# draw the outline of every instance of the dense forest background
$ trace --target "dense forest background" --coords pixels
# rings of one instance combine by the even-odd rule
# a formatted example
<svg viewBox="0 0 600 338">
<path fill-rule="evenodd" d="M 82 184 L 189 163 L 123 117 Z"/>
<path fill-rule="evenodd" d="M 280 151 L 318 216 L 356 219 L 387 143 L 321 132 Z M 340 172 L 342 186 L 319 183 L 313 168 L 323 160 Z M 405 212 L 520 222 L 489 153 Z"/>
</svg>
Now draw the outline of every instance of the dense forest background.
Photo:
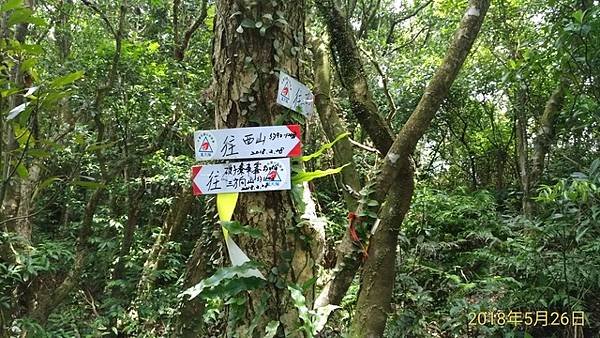
<svg viewBox="0 0 600 338">
<path fill-rule="evenodd" d="M 314 1 L 246 0 L 2 0 L 0 7 L 0 201 L 0 337 L 491 337 L 597 337 L 600 330 L 600 8 L 598 1 L 584 0 L 341 0 Z M 297 171 L 293 191 L 241 194 L 229 231 L 253 262 L 232 268 L 216 214 L 215 197 L 191 195 L 190 168 L 194 163 L 194 130 L 301 123 L 304 157 L 293 161 Z M 313 89 L 316 113 L 308 118 L 274 104 L 278 72 L 285 71 Z M 510 311 L 540 318 L 540 312 L 547 311 L 548 324 L 509 320 Z M 584 313 L 583 323 L 573 323 L 573 313 Z M 266 279 L 245 273 L 257 268 Z M 554 311 L 562 316 L 552 325 Z"/>
</svg>

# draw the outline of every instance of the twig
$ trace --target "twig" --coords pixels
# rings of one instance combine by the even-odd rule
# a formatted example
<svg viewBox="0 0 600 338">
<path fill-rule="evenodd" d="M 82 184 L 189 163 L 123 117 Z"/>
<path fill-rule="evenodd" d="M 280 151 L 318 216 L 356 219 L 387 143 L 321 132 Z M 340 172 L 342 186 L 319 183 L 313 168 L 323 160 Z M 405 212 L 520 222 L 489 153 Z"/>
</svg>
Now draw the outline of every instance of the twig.
<svg viewBox="0 0 600 338">
<path fill-rule="evenodd" d="M 388 84 L 388 80 L 387 76 L 379 64 L 372 55 L 361 46 L 360 48 L 367 58 L 373 65 L 382 79 L 383 89 L 387 100 L 389 105 L 390 111 L 386 119 L 389 124 L 391 119 L 396 115 L 397 108 L 393 99 L 389 91 Z"/>
<path fill-rule="evenodd" d="M 397 24 L 398 24 L 415 16 L 422 10 L 434 1 L 432 0 L 428 0 L 418 7 L 416 8 L 410 13 L 402 17 L 392 21 L 386 38 L 386 45 L 392 44 L 393 40 L 393 33 Z"/>
<path fill-rule="evenodd" d="M 83 4 L 90 8 L 93 11 L 98 14 L 101 18 L 106 24 L 109 30 L 114 37 L 117 38 L 117 33 L 114 28 L 113 26 L 108 19 L 105 13 L 104 13 L 94 4 L 87 0 L 81 0 Z"/>
<path fill-rule="evenodd" d="M 364 150 L 375 153 L 379 155 L 380 155 L 380 153 L 377 149 L 367 146 L 356 141 L 351 138 L 348 138 L 351 144 L 363 149 Z"/>
</svg>

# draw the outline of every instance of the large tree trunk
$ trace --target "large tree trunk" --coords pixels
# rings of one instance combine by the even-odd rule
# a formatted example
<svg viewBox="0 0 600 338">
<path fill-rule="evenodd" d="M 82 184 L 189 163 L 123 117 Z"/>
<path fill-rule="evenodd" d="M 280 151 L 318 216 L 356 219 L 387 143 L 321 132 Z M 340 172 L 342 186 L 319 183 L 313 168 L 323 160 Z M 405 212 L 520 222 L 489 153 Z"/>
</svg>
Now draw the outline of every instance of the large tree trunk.
<svg viewBox="0 0 600 338">
<path fill-rule="evenodd" d="M 343 84 L 352 100 L 360 101 L 352 106 L 363 129 L 367 132 L 379 151 L 386 155 L 381 172 L 374 185 L 376 189 L 371 198 L 382 203 L 391 187 L 398 183 L 400 172 L 410 170 L 405 167 L 418 142 L 425 132 L 458 73 L 477 35 L 486 12 L 489 6 L 489 0 L 481 1 L 470 1 L 468 9 L 442 64 L 430 82 L 417 107 L 393 142 L 389 129 L 379 121 L 381 118 L 368 90 L 366 80 L 351 29 L 339 10 L 332 1 L 323 1 L 318 3 L 320 13 L 325 19 L 329 32 L 332 36 L 331 48 L 336 56 Z M 319 305 L 336 304 L 342 299 L 360 265 L 360 256 L 351 240 L 346 235 L 340 244 L 334 278 L 319 297 Z M 358 215 L 365 207 L 361 205 L 357 210 Z M 383 304 L 389 304 L 389 300 L 382 299 Z M 380 229 L 390 225 L 381 223 Z M 365 221 L 359 218 L 359 222 Z"/>
<path fill-rule="evenodd" d="M 313 64 L 315 76 L 315 103 L 325 134 L 330 141 L 340 134 L 346 131 L 331 98 L 331 68 L 329 54 L 324 41 L 315 44 L 313 48 L 314 59 Z M 337 249 L 336 267 L 342 267 L 333 279 L 329 280 L 325 283 L 321 292 L 315 301 L 315 308 L 329 304 L 339 304 L 342 299 L 356 272 L 354 268 L 343 266 L 344 254 L 356 250 L 348 233 L 346 230 Z M 352 145 L 348 139 L 343 139 L 334 145 L 334 159 L 336 166 L 350 164 L 341 171 L 342 183 L 350 189 L 356 192 L 360 192 L 361 186 L 360 179 L 354 163 Z M 358 207 L 356 198 L 347 188 L 343 191 L 346 204 L 349 210 L 354 210 Z"/>
<path fill-rule="evenodd" d="M 399 228 L 409 208 L 413 192 L 413 175 L 411 155 L 419 141 L 426 131 L 459 72 L 478 34 L 490 4 L 490 0 L 470 0 L 468 8 L 460 23 L 444 59 L 429 83 L 419 103 L 396 138 L 387 155 L 374 197 L 379 201 L 389 192 L 380 212 L 381 220 L 369 244 L 369 255 L 364 267 L 363 278 L 355 312 L 352 322 L 350 333 L 350 337 L 381 337 L 384 331 L 394 285 L 396 248 Z M 384 186 L 393 181 L 391 189 Z"/>
<path fill-rule="evenodd" d="M 539 122 L 539 127 L 536 138 L 534 141 L 534 151 L 532 160 L 532 164 L 530 176 L 530 185 L 532 188 L 537 186 L 543 174 L 545 166 L 545 160 L 550 150 L 550 147 L 554 139 L 556 119 L 558 114 L 563 107 L 565 96 L 569 83 L 567 79 L 562 77 L 559 84 L 546 103 L 544 111 Z"/>
<path fill-rule="evenodd" d="M 320 14 L 325 20 L 330 41 L 329 40 L 330 49 L 340 72 L 339 76 L 351 102 L 353 112 L 357 117 L 362 129 L 366 132 L 379 152 L 383 155 L 388 151 L 393 139 L 390 128 L 380 114 L 369 90 L 361 59 L 356 44 L 352 29 L 349 25 L 348 21 L 332 0 L 326 0 L 317 3 Z M 331 280 L 326 283 L 315 305 L 320 306 L 330 304 L 339 305 L 361 265 L 361 261 L 358 257 L 357 248 L 346 231 L 337 249 L 337 256 L 334 271 L 336 271 Z M 325 125 L 329 120 L 321 121 Z"/>
<path fill-rule="evenodd" d="M 233 128 L 252 125 L 271 125 L 291 120 L 281 117 L 291 113 L 276 104 L 278 80 L 277 71 L 281 70 L 301 80 L 300 59 L 304 57 L 304 2 L 299 0 L 284 2 L 249 2 L 238 0 L 225 0 L 217 2 L 213 45 L 215 121 L 217 128 Z M 300 218 L 295 209 L 289 192 L 241 193 L 233 219 L 261 230 L 264 236 L 260 239 L 238 238 L 240 246 L 251 259 L 266 264 L 263 274 L 276 282 L 269 282 L 265 291 L 269 295 L 264 316 L 257 312 L 261 307 L 260 292 L 250 292 L 247 310 L 237 328 L 228 328 L 229 331 L 248 332 L 250 321 L 259 316 L 256 332 L 262 335 L 267 322 L 272 319 L 279 320 L 286 337 L 300 334 L 296 330 L 299 318 L 285 284 L 289 283 L 302 285 L 314 276 L 317 251 L 312 240 L 317 235 L 310 222 L 300 222 Z M 249 27 L 248 22 L 261 22 L 262 26 Z M 309 294 L 307 304 L 313 304 Z"/>
<path fill-rule="evenodd" d="M 331 41 L 331 52 L 339 66 L 340 78 L 344 87 L 347 91 L 352 110 L 355 115 L 377 149 L 384 155 L 393 142 L 392 132 L 382 116 L 378 113 L 378 108 L 372 97 L 365 74 L 364 69 L 356 43 L 354 33 L 347 20 L 333 0 L 326 0 L 317 2 L 320 13 L 325 19 Z"/>
<path fill-rule="evenodd" d="M 313 65 L 315 80 L 315 104 L 323 129 L 328 140 L 331 142 L 338 136 L 346 131 L 341 119 L 338 115 L 339 111 L 332 101 L 331 94 L 331 82 L 332 76 L 330 59 L 326 41 L 319 40 L 314 42 L 312 50 L 314 56 Z M 348 165 L 341 172 L 341 180 L 345 187 L 343 191 L 345 202 L 349 210 L 354 210 L 357 206 L 356 196 L 351 191 L 359 192 L 361 188 L 360 178 L 357 171 L 353 158 L 353 151 L 350 139 L 346 138 L 341 140 L 334 145 L 334 162 L 336 166 Z"/>
</svg>

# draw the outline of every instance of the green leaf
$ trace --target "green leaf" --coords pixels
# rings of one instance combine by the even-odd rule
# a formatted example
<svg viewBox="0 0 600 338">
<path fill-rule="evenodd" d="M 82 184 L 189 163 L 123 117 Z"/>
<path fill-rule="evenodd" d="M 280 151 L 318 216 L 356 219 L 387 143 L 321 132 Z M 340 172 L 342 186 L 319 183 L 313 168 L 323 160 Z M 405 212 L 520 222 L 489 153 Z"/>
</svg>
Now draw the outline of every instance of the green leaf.
<svg viewBox="0 0 600 338">
<path fill-rule="evenodd" d="M 103 188 L 106 186 L 104 184 L 92 181 L 86 181 L 76 180 L 78 181 L 74 181 L 73 184 L 80 186 L 87 189 L 98 189 Z"/>
<path fill-rule="evenodd" d="M 369 200 L 367 204 L 367 206 L 372 207 L 378 206 L 379 204 L 379 202 L 375 200 Z"/>
<path fill-rule="evenodd" d="M 267 325 L 265 329 L 265 338 L 272 338 L 276 335 L 278 328 L 280 324 L 278 321 L 270 321 Z"/>
<path fill-rule="evenodd" d="M 580 24 L 583 22 L 584 12 L 582 10 L 578 10 L 574 12 L 573 12 L 572 16 L 575 20 L 575 21 Z"/>
<path fill-rule="evenodd" d="M 244 234 L 249 236 L 253 238 L 261 238 L 263 234 L 260 229 L 249 226 L 242 226 L 240 222 L 236 221 L 223 221 L 225 222 L 220 222 L 221 226 L 228 230 L 229 234 L 236 235 Z"/>
<path fill-rule="evenodd" d="M 35 190 L 32 196 L 32 200 L 33 199 L 42 191 L 47 188 L 55 182 L 60 181 L 62 181 L 62 179 L 58 177 L 50 177 L 40 183 Z"/>
<path fill-rule="evenodd" d="M 302 156 L 300 159 L 304 162 L 308 161 L 314 158 L 320 157 L 325 151 L 331 148 L 339 141 L 349 136 L 350 134 L 348 131 L 337 136 L 332 142 L 324 144 L 324 145 L 319 148 L 315 153 L 308 155 Z"/>
<path fill-rule="evenodd" d="M 180 296 L 186 295 L 190 296 L 189 300 L 193 299 L 207 290 L 214 288 L 225 282 L 226 280 L 230 280 L 235 278 L 240 279 L 251 279 L 255 282 L 264 282 L 263 280 L 257 277 L 245 277 L 246 273 L 257 268 L 258 264 L 254 262 L 247 262 L 238 266 L 226 267 L 218 269 L 211 277 L 204 279 L 197 284 L 187 289 L 180 294 Z M 227 285 L 229 289 L 234 291 L 244 287 L 245 283 L 235 283 Z"/>
<path fill-rule="evenodd" d="M 240 25 L 241 27 L 246 28 L 254 28 L 255 26 L 255 22 L 252 20 L 248 18 L 244 18 L 246 19 L 243 19 Z"/>
<path fill-rule="evenodd" d="M 23 163 L 19 163 L 16 168 L 16 172 L 20 178 L 24 179 L 28 177 L 29 174 L 27 169 Z"/>
<path fill-rule="evenodd" d="M 13 89 L 9 89 L 1 91 L 0 92 L 0 97 L 7 97 L 16 93 L 20 92 L 21 90 L 18 88 L 11 88 Z"/>
<path fill-rule="evenodd" d="M 47 25 L 43 19 L 33 16 L 33 11 L 29 8 L 19 8 L 15 9 L 8 19 L 7 24 L 9 27 L 14 25 L 26 23 L 30 23 L 36 25 Z"/>
<path fill-rule="evenodd" d="M 70 84 L 81 78 L 84 74 L 84 72 L 82 71 L 78 71 L 74 72 L 58 78 L 53 81 L 50 85 L 50 87 L 55 88 L 62 87 L 66 85 Z"/>
<path fill-rule="evenodd" d="M 330 175 L 339 173 L 345 167 L 350 164 L 346 164 L 338 168 L 323 170 L 318 170 L 311 172 L 302 172 L 297 174 L 292 177 L 292 183 L 297 184 L 304 182 L 309 182 L 314 179 L 324 177 Z"/>
<path fill-rule="evenodd" d="M 22 6 L 22 0 L 7 0 L 5 3 L 0 6 L 0 12 L 5 12 L 9 10 L 15 9 Z"/>
</svg>

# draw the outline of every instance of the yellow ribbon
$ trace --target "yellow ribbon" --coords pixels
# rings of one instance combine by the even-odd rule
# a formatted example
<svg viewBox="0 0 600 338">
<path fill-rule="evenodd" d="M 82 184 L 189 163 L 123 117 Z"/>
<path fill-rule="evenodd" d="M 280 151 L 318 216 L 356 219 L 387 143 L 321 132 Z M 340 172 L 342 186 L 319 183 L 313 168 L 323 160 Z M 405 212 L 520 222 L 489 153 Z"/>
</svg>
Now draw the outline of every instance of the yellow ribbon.
<svg viewBox="0 0 600 338">
<path fill-rule="evenodd" d="M 227 193 L 217 194 L 217 209 L 220 222 L 227 222 L 231 221 L 233 213 L 237 204 L 239 193 L 235 192 L 236 193 Z M 222 229 L 230 260 L 233 266 L 239 266 L 251 260 L 247 256 L 228 234 L 228 230 L 222 226 Z M 253 276 L 266 279 L 257 269 L 251 269 L 240 275 L 242 277 L 248 277 Z"/>
<path fill-rule="evenodd" d="M 226 222 L 231 221 L 233 213 L 237 204 L 239 193 L 236 192 L 232 193 L 227 193 L 217 194 L 217 209 L 220 222 Z M 223 227 L 222 228 L 225 239 L 229 237 L 227 229 Z"/>
</svg>

